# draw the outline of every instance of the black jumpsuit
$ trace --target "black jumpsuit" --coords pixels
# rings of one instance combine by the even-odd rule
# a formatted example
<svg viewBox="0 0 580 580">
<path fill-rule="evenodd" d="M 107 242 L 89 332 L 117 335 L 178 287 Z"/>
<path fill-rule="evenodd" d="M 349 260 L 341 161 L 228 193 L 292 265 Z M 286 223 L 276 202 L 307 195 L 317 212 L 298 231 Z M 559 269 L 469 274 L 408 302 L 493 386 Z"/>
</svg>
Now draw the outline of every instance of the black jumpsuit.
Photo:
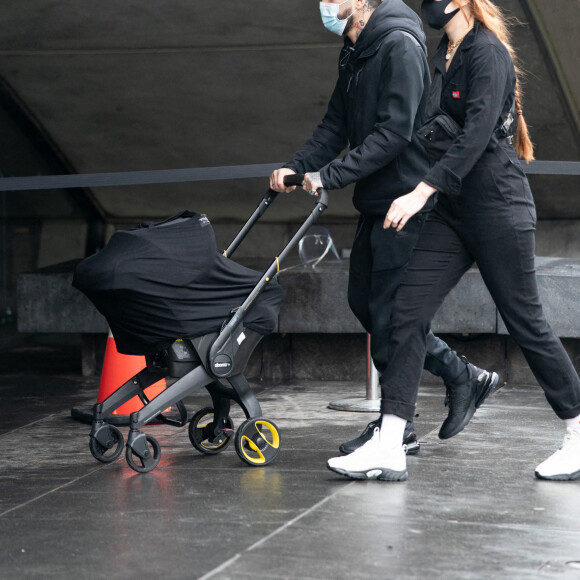
<svg viewBox="0 0 580 580">
<path fill-rule="evenodd" d="M 382 381 L 382 412 L 395 414 L 408 420 L 413 417 L 425 351 L 425 340 L 431 321 L 444 299 L 466 271 L 476 263 L 510 334 L 518 344 L 555 413 L 563 420 L 580 415 L 580 380 L 562 344 L 546 321 L 539 297 L 535 271 L 535 238 L 536 212 L 530 188 L 512 145 L 505 142 L 490 147 L 491 138 L 503 118 L 513 108 L 515 96 L 515 72 L 509 53 L 493 33 L 477 23 L 463 41 L 445 73 L 445 36 L 434 58 L 435 70 L 442 75 L 441 107 L 463 127 L 463 131 L 443 157 L 433 166 L 423 180 L 438 190 L 438 202 L 427 218 L 403 281 L 397 293 L 394 309 L 389 362 Z"/>
</svg>

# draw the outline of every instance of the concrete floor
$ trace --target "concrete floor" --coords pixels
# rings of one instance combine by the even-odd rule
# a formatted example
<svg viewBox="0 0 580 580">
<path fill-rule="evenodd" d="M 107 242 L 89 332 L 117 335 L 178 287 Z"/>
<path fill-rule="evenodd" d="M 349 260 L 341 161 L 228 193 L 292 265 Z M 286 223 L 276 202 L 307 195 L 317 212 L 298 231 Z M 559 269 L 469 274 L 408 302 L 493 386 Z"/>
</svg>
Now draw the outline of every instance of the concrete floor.
<svg viewBox="0 0 580 580">
<path fill-rule="evenodd" d="M 353 482 L 327 471 L 325 461 L 336 453 L 338 443 L 358 433 L 370 415 L 328 410 L 329 401 L 364 394 L 364 385 L 346 382 L 255 385 L 265 416 L 279 425 L 283 448 L 274 463 L 262 469 L 242 464 L 232 446 L 217 456 L 201 456 L 190 445 L 186 429 L 152 425 L 146 428 L 162 445 L 160 466 L 144 476 L 130 470 L 123 457 L 106 466 L 95 461 L 88 450 L 89 426 L 70 419 L 70 407 L 95 402 L 99 379 L 80 378 L 76 348 L 20 343 L 0 351 L 2 421 L 0 425 L 0 578 L 33 579 L 165 578 L 170 579 L 380 579 L 580 578 L 580 531 L 580 483 L 547 483 L 533 478 L 533 468 L 559 446 L 564 432 L 548 407 L 538 386 L 505 385 L 480 409 L 464 432 L 447 442 L 438 441 L 437 432 L 444 415 L 442 388 L 426 387 L 420 393 L 416 426 L 422 445 L 420 454 L 408 460 L 409 480 L 403 483 Z M 205 395 L 186 400 L 190 412 L 206 404 Z M 237 408 L 232 416 L 237 426 L 242 417 Z"/>
</svg>

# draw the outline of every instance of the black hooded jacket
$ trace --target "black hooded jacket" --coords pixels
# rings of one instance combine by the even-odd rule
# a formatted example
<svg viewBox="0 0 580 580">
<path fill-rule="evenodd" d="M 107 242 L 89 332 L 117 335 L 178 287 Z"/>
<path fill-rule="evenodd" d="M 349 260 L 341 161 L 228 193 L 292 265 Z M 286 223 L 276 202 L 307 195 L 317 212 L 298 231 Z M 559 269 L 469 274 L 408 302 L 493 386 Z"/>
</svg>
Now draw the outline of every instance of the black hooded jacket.
<svg viewBox="0 0 580 580">
<path fill-rule="evenodd" d="M 310 138 L 285 166 L 299 173 L 320 171 L 323 185 L 328 189 L 340 189 L 356 181 L 353 202 L 358 212 L 374 215 L 385 214 L 394 199 L 413 190 L 430 168 L 424 151 L 414 135 L 423 122 L 423 114 L 429 90 L 430 80 L 423 29 L 419 17 L 400 0 L 385 0 L 375 10 L 354 45 L 347 36 L 339 58 L 339 78 L 329 103 L 327 113 Z M 349 151 L 342 159 L 335 159 L 348 146 Z M 431 200 L 425 210 L 430 209 L 435 200 Z"/>
</svg>

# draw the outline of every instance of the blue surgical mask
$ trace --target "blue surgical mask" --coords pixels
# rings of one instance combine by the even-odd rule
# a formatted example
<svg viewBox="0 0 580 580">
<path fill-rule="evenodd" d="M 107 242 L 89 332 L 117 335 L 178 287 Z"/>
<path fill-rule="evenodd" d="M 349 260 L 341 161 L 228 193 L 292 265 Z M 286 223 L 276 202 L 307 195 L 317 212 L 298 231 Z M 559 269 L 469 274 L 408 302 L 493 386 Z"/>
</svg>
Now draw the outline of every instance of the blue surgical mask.
<svg viewBox="0 0 580 580">
<path fill-rule="evenodd" d="M 320 11 L 323 24 L 329 31 L 341 36 L 345 30 L 348 19 L 354 14 L 355 10 L 345 19 L 339 19 L 338 16 L 340 6 L 351 0 L 345 0 L 338 4 L 326 2 L 320 2 Z"/>
</svg>

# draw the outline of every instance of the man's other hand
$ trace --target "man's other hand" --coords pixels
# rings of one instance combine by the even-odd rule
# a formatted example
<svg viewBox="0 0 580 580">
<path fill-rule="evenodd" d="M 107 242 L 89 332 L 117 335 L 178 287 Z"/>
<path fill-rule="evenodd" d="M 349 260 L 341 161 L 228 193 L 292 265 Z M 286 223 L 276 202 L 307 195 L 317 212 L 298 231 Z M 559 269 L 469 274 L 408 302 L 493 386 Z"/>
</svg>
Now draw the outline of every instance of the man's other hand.
<svg viewBox="0 0 580 580">
<path fill-rule="evenodd" d="M 270 178 L 270 188 L 275 191 L 289 193 L 293 191 L 297 187 L 295 186 L 286 187 L 284 184 L 284 176 L 289 175 L 296 174 L 293 170 L 286 168 L 276 169 L 271 175 Z"/>
</svg>

